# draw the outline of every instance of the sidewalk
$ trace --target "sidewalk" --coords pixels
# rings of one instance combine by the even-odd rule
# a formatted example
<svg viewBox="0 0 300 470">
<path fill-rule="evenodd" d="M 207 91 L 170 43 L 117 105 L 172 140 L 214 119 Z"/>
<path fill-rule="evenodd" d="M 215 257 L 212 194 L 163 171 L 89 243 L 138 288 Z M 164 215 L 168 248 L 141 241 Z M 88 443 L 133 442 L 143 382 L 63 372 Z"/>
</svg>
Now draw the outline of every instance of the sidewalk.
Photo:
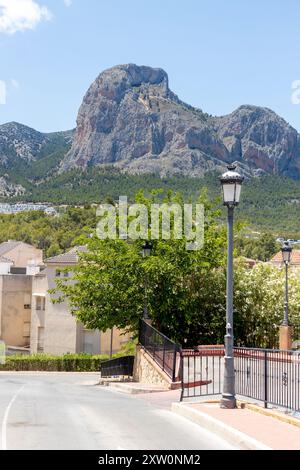
<svg viewBox="0 0 300 470">
<path fill-rule="evenodd" d="M 106 386 L 115 389 L 120 392 L 128 394 L 138 394 L 161 393 L 165 393 L 169 391 L 168 389 L 165 389 L 160 386 L 157 386 L 149 384 L 145 384 L 137 382 L 127 381 L 112 380 L 110 379 L 106 380 L 101 378 L 97 385 Z"/>
<path fill-rule="evenodd" d="M 174 412 L 183 416 L 193 421 L 211 431 L 216 433 L 240 448 L 258 450 L 268 449 L 273 450 L 300 450 L 300 427 L 282 421 L 278 419 L 247 408 L 239 408 L 232 410 L 225 410 L 220 408 L 218 403 L 173 403 L 172 408 Z"/>
</svg>

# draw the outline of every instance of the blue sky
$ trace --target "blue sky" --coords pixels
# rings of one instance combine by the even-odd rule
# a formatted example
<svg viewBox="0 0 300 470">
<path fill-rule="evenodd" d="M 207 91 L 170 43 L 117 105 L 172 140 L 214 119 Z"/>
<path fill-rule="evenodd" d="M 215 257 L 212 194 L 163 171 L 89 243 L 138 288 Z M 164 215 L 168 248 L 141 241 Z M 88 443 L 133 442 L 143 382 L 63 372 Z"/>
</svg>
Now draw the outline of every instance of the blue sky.
<svg viewBox="0 0 300 470">
<path fill-rule="evenodd" d="M 98 74 L 106 68 L 117 64 L 130 62 L 164 68 L 169 75 L 171 89 L 182 99 L 212 114 L 220 115 L 229 113 L 242 104 L 252 104 L 270 107 L 300 131 L 300 104 L 292 104 L 292 82 L 300 79 L 300 2 L 296 0 L 209 0 L 71 0 L 0 0 L 0 84 L 6 88 L 6 104 L 0 104 L 0 122 L 18 121 L 42 131 L 64 130 L 74 127 L 79 106 L 88 87 Z"/>
</svg>

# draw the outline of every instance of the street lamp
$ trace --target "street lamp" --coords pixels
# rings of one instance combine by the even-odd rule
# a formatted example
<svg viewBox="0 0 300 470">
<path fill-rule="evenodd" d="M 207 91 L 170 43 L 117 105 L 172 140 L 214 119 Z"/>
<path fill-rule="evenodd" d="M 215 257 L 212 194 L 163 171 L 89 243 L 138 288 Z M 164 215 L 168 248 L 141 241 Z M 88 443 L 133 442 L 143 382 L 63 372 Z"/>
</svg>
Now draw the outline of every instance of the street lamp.
<svg viewBox="0 0 300 470">
<path fill-rule="evenodd" d="M 149 319 L 148 310 L 148 280 L 146 275 L 145 281 L 144 300 L 144 306 L 143 317 L 144 321 L 148 320 Z M 142 247 L 142 251 L 144 259 L 145 258 L 151 256 L 152 248 L 152 244 L 147 240 Z"/>
<path fill-rule="evenodd" d="M 235 388 L 234 352 L 233 349 L 234 344 L 233 337 L 233 223 L 234 209 L 239 203 L 241 191 L 241 187 L 244 179 L 236 170 L 236 165 L 230 164 L 227 172 L 220 177 L 223 193 L 223 202 L 228 210 L 228 245 L 227 268 L 226 306 L 226 324 L 225 347 L 224 382 L 221 404 L 221 408 L 231 409 L 236 407 Z"/>
<path fill-rule="evenodd" d="M 152 244 L 147 240 L 142 247 L 143 258 L 144 257 L 149 257 L 151 255 L 152 249 Z"/>
<path fill-rule="evenodd" d="M 282 326 L 289 326 L 289 315 L 288 294 L 288 267 L 291 260 L 292 248 L 289 244 L 288 242 L 284 242 L 284 243 L 281 250 L 282 254 L 282 258 L 285 265 L 285 301 L 284 318 L 282 324 Z"/>
</svg>

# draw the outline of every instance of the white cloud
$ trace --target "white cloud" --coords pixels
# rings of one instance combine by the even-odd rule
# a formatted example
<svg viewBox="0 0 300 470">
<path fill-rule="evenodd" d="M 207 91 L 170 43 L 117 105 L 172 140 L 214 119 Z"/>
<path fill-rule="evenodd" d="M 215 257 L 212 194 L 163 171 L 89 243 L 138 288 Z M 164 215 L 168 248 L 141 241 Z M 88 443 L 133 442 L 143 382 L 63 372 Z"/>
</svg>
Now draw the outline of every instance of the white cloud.
<svg viewBox="0 0 300 470">
<path fill-rule="evenodd" d="M 6 83 L 4 81 L 0 80 L 0 105 L 5 105 L 6 103 Z"/>
<path fill-rule="evenodd" d="M 15 79 L 11 79 L 11 86 L 12 84 L 13 88 L 18 89 L 20 86 L 19 82 Z"/>
<path fill-rule="evenodd" d="M 72 0 L 64 0 L 64 3 L 66 7 L 70 7 L 72 4 Z"/>
<path fill-rule="evenodd" d="M 40 5 L 34 0 L 0 0 L 0 33 L 9 34 L 13 34 L 19 31 L 30 30 L 34 29 L 41 21 L 47 21 L 51 19 L 52 15 L 48 8 Z"/>
</svg>

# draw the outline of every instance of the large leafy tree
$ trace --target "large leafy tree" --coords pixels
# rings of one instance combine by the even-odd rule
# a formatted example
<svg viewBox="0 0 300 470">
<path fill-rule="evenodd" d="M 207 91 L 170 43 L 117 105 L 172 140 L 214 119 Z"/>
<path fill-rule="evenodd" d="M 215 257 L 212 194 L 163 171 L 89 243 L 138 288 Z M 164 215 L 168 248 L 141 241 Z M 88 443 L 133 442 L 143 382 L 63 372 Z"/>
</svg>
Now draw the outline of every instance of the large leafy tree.
<svg viewBox="0 0 300 470">
<path fill-rule="evenodd" d="M 75 269 L 72 283 L 59 280 L 57 288 L 62 292 L 62 298 L 68 297 L 73 314 L 89 328 L 105 330 L 114 326 L 137 331 L 139 321 L 143 314 L 145 285 L 147 285 L 147 297 L 149 313 L 155 325 L 163 332 L 182 344 L 193 345 L 223 340 L 225 318 L 224 313 L 225 294 L 224 273 L 226 234 L 224 228 L 218 225 L 219 211 L 202 195 L 199 202 L 205 205 L 204 247 L 197 251 L 187 251 L 185 239 L 156 240 L 153 244 L 152 256 L 144 259 L 141 254 L 142 241 L 102 240 L 94 237 L 88 241 L 88 253 L 83 254 L 79 263 Z M 164 199 L 162 194 L 154 193 L 147 199 L 141 192 L 137 197 L 137 202 L 149 205 L 154 202 L 175 202 L 183 205 L 182 197 L 168 193 Z"/>
</svg>

